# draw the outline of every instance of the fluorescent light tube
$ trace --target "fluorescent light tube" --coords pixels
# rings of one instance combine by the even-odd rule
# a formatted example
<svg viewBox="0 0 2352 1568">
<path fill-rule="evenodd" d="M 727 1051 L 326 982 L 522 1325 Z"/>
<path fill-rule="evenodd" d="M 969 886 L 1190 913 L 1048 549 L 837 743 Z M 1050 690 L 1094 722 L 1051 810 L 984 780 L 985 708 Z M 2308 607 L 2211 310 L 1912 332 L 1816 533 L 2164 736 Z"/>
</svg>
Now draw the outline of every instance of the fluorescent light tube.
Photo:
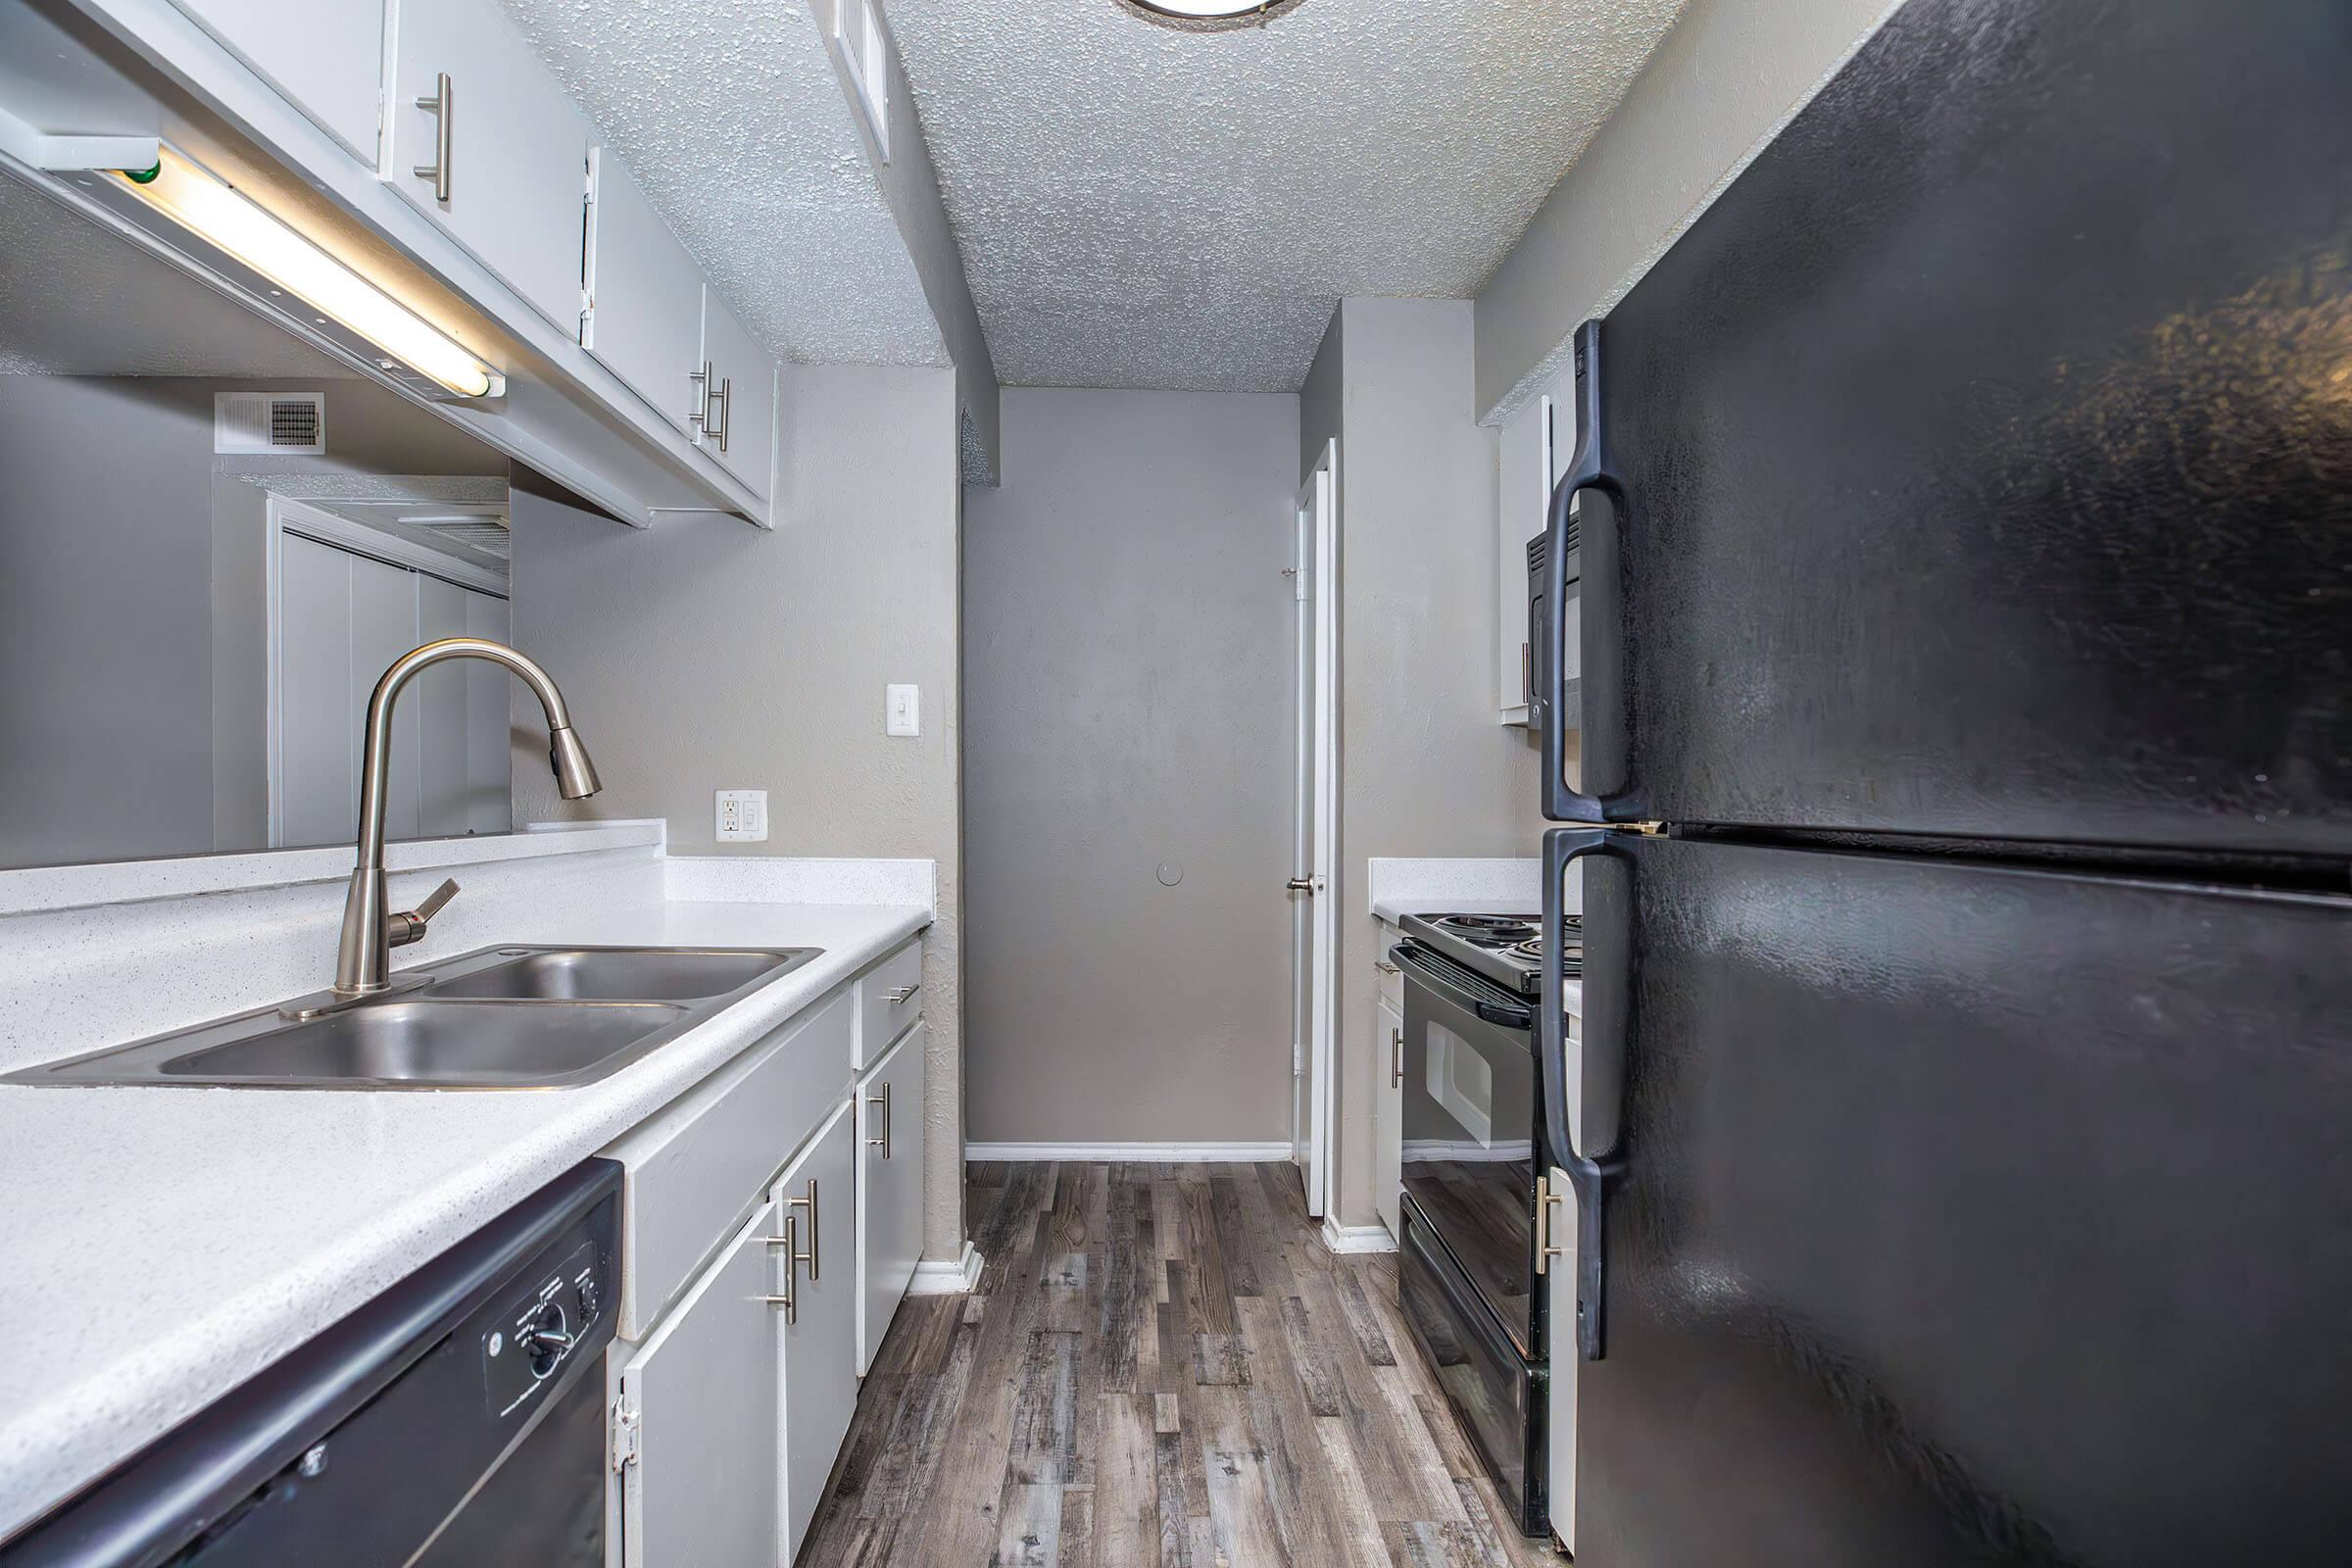
<svg viewBox="0 0 2352 1568">
<path fill-rule="evenodd" d="M 481 397 L 492 391 L 495 377 L 487 365 L 309 239 L 171 148 L 164 147 L 154 172 L 109 172 L 142 201 L 438 384 L 463 397 Z"/>
</svg>

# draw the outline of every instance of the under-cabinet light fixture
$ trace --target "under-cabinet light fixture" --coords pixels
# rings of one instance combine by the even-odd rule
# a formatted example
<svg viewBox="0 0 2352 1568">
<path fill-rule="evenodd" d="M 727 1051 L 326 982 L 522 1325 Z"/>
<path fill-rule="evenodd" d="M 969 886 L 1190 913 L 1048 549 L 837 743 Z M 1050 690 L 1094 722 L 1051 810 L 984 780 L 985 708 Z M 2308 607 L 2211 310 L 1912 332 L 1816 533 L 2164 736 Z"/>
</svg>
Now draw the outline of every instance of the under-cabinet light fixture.
<svg viewBox="0 0 2352 1568">
<path fill-rule="evenodd" d="M 503 379 L 490 367 L 316 243 L 167 145 L 153 170 L 109 172 L 122 185 L 149 206 L 437 384 L 462 397 L 483 397 L 503 391 Z"/>
</svg>

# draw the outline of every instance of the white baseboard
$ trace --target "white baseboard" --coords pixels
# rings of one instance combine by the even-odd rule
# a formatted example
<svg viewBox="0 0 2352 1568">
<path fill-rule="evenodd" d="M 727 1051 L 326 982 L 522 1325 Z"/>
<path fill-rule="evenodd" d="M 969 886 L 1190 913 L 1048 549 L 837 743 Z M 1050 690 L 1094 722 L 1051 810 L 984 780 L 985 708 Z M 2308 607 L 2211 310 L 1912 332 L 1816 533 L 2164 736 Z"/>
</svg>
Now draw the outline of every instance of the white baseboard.
<svg viewBox="0 0 2352 1568">
<path fill-rule="evenodd" d="M 908 1296 L 966 1294 L 977 1286 L 984 1260 L 967 1240 L 959 1260 L 949 1262 L 925 1260 L 918 1263 L 907 1290 Z"/>
<path fill-rule="evenodd" d="M 1327 1216 L 1322 1227 L 1323 1239 L 1329 1250 L 1336 1253 L 1370 1253 L 1396 1251 L 1396 1244 L 1384 1222 L 1363 1226 L 1341 1226 Z"/>
<path fill-rule="evenodd" d="M 1147 1163 L 1236 1162 L 1290 1161 L 1294 1152 L 1290 1141 L 1272 1142 L 1184 1143 L 966 1143 L 966 1161 L 1102 1161 Z"/>
</svg>

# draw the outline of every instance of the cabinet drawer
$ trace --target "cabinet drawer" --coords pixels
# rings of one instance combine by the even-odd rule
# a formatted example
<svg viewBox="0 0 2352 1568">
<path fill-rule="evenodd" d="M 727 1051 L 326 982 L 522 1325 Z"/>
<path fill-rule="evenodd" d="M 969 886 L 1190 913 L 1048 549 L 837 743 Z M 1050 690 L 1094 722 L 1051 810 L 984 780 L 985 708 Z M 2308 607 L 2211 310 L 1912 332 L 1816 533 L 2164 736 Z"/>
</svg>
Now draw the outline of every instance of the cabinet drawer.
<svg viewBox="0 0 2352 1568">
<path fill-rule="evenodd" d="M 622 1294 L 618 1333 L 625 1339 L 641 1339 L 725 1235 L 762 1200 L 762 1188 L 830 1112 L 843 1103 L 851 1087 L 852 999 L 839 992 L 752 1048 L 717 1075 L 610 1147 L 605 1154 L 623 1163 Z"/>
<path fill-rule="evenodd" d="M 903 947 L 857 980 L 858 1022 L 855 1065 L 860 1071 L 878 1061 L 908 1025 L 922 1014 L 922 945 L 919 938 Z"/>
</svg>

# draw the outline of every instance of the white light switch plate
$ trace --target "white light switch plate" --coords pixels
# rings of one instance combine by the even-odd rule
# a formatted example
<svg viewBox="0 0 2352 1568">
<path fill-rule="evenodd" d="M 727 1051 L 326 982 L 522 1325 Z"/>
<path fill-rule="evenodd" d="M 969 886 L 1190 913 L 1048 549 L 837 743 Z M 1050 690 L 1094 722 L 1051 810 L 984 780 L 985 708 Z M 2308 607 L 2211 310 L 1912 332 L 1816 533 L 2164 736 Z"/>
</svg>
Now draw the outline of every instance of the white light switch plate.
<svg viewBox="0 0 2352 1568">
<path fill-rule="evenodd" d="M 920 735 L 919 703 L 919 688 L 912 684 L 892 684 L 886 687 L 886 735 L 911 737 Z"/>
<path fill-rule="evenodd" d="M 766 791 L 762 790 L 736 789 L 716 791 L 715 835 L 719 842 L 760 842 L 768 839 Z"/>
</svg>

